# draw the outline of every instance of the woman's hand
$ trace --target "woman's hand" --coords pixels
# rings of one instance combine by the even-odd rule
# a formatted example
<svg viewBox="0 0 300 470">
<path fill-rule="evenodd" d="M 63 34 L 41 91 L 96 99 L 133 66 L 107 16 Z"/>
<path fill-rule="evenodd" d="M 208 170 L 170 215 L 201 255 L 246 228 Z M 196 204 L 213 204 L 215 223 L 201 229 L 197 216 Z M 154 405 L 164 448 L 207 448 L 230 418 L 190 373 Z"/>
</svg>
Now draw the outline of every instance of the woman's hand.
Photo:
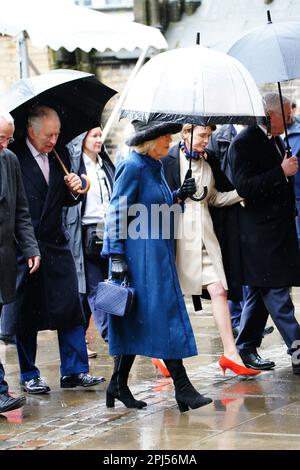
<svg viewBox="0 0 300 470">
<path fill-rule="evenodd" d="M 128 271 L 127 263 L 126 262 L 123 255 L 118 254 L 115 254 L 111 255 L 111 271 L 112 279 L 121 280 L 123 280 L 126 275 Z"/>
<path fill-rule="evenodd" d="M 189 179 L 185 179 L 182 185 L 177 191 L 177 198 L 183 201 L 187 198 L 191 196 L 196 193 L 197 189 L 196 183 L 194 178 L 187 178 Z"/>
</svg>

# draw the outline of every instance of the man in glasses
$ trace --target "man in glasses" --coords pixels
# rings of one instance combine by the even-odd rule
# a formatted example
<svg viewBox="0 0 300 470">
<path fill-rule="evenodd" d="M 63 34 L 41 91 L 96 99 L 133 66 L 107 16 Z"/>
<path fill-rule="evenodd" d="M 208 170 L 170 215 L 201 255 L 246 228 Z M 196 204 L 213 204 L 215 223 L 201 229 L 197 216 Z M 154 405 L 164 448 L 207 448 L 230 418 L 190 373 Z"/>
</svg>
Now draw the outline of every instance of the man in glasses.
<svg viewBox="0 0 300 470">
<path fill-rule="evenodd" d="M 0 315 L 1 313 L 2 305 L 13 301 L 15 297 L 16 277 L 16 240 L 27 262 L 27 268 L 31 274 L 39 269 L 40 259 L 40 254 L 37 242 L 35 238 L 30 215 L 28 210 L 27 201 L 22 181 L 21 172 L 18 160 L 14 154 L 6 148 L 13 141 L 14 123 L 10 114 L 5 111 L 0 109 Z M 0 413 L 2 413 L 22 407 L 25 402 L 25 397 L 20 397 L 14 398 L 8 392 L 8 386 L 4 379 L 4 371 L 3 366 L 0 361 Z"/>
</svg>

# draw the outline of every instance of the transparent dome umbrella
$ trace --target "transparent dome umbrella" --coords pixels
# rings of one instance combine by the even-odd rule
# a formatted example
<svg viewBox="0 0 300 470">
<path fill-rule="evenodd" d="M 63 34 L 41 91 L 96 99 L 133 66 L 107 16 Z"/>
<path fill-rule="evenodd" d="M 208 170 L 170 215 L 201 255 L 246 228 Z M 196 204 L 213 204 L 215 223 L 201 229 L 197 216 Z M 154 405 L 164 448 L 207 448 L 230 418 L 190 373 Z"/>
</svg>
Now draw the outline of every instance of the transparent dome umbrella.
<svg viewBox="0 0 300 470">
<path fill-rule="evenodd" d="M 253 124 L 264 117 L 264 110 L 261 96 L 253 78 L 243 65 L 237 60 L 221 52 L 198 45 L 176 49 L 158 54 L 142 67 L 135 78 L 123 105 L 120 117 L 126 117 L 147 122 L 156 121 L 166 121 L 184 124 L 188 123 L 204 126 L 215 124 L 235 123 L 240 124 Z M 191 176 L 191 163 L 187 178 Z"/>
</svg>

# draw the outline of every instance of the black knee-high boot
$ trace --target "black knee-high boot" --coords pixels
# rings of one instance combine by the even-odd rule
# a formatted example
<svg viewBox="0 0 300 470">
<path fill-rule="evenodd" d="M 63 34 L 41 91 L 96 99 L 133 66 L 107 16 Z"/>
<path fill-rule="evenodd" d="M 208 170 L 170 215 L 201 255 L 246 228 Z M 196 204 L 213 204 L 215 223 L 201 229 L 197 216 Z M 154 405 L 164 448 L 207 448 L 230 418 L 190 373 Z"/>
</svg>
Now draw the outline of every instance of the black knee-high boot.
<svg viewBox="0 0 300 470">
<path fill-rule="evenodd" d="M 211 398 L 203 396 L 194 388 L 189 379 L 186 372 L 185 368 L 181 359 L 176 360 L 172 360 L 164 359 L 166 366 L 170 373 L 174 383 L 175 389 L 175 397 L 180 411 L 183 412 L 190 410 L 188 408 L 195 409 L 208 404 L 212 402 Z"/>
<path fill-rule="evenodd" d="M 114 370 L 109 384 L 106 393 L 106 407 L 114 407 L 115 398 L 124 403 L 127 408 L 135 408 L 140 409 L 148 405 L 146 403 L 135 399 L 132 394 L 127 384 L 129 373 L 135 358 L 135 355 L 124 355 L 120 356 L 114 356 Z"/>
</svg>

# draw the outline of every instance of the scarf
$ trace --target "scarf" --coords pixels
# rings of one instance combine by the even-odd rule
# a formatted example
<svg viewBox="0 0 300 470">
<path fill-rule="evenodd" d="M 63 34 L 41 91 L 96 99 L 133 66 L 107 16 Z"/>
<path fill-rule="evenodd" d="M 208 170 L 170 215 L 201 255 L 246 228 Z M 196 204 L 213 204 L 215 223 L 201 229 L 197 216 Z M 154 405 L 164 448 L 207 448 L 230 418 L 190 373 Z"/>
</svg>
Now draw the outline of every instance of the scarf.
<svg viewBox="0 0 300 470">
<path fill-rule="evenodd" d="M 193 149 L 191 154 L 189 150 L 188 150 L 184 142 L 183 141 L 179 143 L 179 146 L 181 150 L 184 154 L 187 159 L 191 159 L 198 160 L 203 157 L 202 156 L 198 151 L 194 150 Z"/>
</svg>

